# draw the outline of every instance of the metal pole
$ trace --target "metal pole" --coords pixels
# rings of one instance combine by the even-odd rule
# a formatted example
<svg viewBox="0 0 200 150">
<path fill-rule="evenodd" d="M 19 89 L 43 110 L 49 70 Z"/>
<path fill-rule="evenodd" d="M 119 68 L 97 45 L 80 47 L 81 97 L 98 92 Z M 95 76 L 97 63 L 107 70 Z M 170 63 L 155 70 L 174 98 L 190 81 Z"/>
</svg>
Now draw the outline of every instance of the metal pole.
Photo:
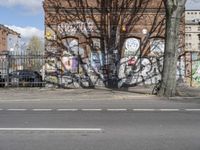
<svg viewBox="0 0 200 150">
<path fill-rule="evenodd" d="M 191 71 L 190 81 L 190 85 L 192 88 L 192 81 L 193 83 L 192 76 L 192 66 L 193 68 L 192 63 L 192 51 L 190 54 L 190 58 L 191 62 L 190 60 L 191 64 L 191 68 L 190 73 Z"/>
<path fill-rule="evenodd" d="M 9 75 L 10 61 L 11 61 L 10 57 L 10 53 L 8 51 L 6 55 L 7 63 L 6 70 L 7 74 L 6 72 L 7 75 L 5 85 L 7 88 L 9 85 Z"/>
</svg>

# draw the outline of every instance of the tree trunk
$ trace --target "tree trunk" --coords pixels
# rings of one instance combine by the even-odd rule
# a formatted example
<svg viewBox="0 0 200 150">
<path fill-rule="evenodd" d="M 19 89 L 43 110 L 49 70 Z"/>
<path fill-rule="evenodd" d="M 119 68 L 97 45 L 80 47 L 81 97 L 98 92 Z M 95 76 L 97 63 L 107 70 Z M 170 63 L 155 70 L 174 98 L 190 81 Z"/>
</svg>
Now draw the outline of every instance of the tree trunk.
<svg viewBox="0 0 200 150">
<path fill-rule="evenodd" d="M 179 30 L 181 17 L 183 13 L 185 6 L 186 0 L 166 0 L 165 5 L 166 3 L 166 42 L 165 46 L 164 65 L 162 75 L 161 87 L 159 92 L 159 96 L 171 97 L 176 95 L 176 79 L 177 63 L 177 59 L 179 40 Z"/>
</svg>

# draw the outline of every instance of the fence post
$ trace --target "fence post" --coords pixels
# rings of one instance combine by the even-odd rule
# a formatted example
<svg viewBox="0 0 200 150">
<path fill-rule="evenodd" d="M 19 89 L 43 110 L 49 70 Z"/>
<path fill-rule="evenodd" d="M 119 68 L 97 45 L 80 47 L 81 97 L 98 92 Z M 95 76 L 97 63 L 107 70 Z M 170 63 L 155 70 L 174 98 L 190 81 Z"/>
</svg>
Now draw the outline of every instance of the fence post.
<svg viewBox="0 0 200 150">
<path fill-rule="evenodd" d="M 6 68 L 6 76 L 5 87 L 8 87 L 9 85 L 9 75 L 10 61 L 10 54 L 8 51 L 6 54 L 7 65 Z"/>
</svg>

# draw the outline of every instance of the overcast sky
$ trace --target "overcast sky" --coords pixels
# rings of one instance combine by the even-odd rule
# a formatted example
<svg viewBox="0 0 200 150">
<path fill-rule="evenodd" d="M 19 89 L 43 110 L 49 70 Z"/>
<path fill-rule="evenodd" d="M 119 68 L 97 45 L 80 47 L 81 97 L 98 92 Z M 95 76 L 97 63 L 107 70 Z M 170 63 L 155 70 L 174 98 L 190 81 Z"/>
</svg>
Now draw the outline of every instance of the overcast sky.
<svg viewBox="0 0 200 150">
<path fill-rule="evenodd" d="M 6 25 L 20 33 L 21 33 L 22 37 L 29 38 L 35 34 L 41 37 L 43 37 L 44 23 L 44 14 L 42 6 L 42 1 L 44 0 L 0 0 L 0 24 L 2 24 Z M 188 0 L 187 4 L 186 5 L 186 9 L 200 9 L 200 0 Z"/>
</svg>

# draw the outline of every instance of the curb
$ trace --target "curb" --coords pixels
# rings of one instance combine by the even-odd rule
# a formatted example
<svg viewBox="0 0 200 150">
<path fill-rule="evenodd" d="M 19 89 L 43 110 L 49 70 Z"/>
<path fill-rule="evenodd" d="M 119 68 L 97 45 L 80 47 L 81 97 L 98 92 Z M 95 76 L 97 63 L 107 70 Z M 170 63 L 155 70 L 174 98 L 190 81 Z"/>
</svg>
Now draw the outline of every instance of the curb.
<svg viewBox="0 0 200 150">
<path fill-rule="evenodd" d="M 173 101 L 177 102 L 175 101 L 180 102 L 189 103 L 193 103 L 200 104 L 200 97 L 172 97 L 170 98 L 168 99 L 172 101 Z"/>
<path fill-rule="evenodd" d="M 71 96 L 64 98 L 65 97 L 50 98 L 46 97 L 45 99 L 45 97 L 39 98 L 40 97 L 36 98 L 28 99 L 26 97 L 22 97 L 17 99 L 2 98 L 1 97 L 0 102 L 38 102 L 47 101 L 51 102 L 55 101 L 59 102 L 57 101 L 87 101 L 85 100 L 90 101 L 102 101 L 100 100 L 107 101 L 114 100 L 118 101 L 129 100 L 147 100 L 152 98 L 156 99 L 160 99 L 155 96 L 146 96 L 140 95 L 126 96 L 114 95 L 111 97 L 105 97 L 107 96 L 99 98 L 95 97 L 97 98 L 86 96 L 81 96 L 79 97 L 75 96 Z"/>
</svg>

